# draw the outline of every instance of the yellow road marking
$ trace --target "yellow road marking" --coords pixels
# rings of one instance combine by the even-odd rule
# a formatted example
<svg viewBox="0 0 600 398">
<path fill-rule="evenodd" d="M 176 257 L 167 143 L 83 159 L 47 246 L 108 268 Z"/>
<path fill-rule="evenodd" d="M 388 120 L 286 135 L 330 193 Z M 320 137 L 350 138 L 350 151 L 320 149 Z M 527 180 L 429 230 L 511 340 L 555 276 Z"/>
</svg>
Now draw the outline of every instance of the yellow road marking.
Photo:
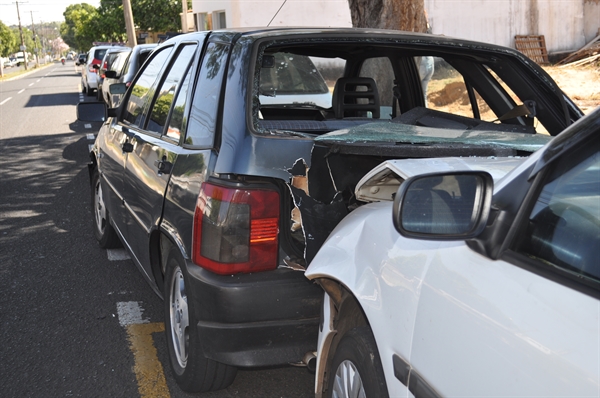
<svg viewBox="0 0 600 398">
<path fill-rule="evenodd" d="M 154 333 L 164 332 L 164 323 L 142 323 L 140 324 L 128 324 L 126 328 L 131 349 L 134 355 L 134 371 L 138 384 L 139 393 L 142 398 L 168 398 L 170 395 L 166 382 L 162 366 L 158 358 L 152 335 Z"/>
</svg>

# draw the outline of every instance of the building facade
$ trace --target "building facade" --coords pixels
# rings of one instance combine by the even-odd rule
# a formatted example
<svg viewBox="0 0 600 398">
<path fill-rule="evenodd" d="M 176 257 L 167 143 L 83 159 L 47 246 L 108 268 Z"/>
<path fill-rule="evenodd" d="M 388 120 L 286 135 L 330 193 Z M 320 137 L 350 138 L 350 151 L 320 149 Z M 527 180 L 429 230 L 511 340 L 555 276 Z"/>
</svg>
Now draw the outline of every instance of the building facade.
<svg viewBox="0 0 600 398">
<path fill-rule="evenodd" d="M 580 48 L 590 41 L 600 33 L 600 0 L 424 0 L 432 33 L 514 47 L 514 35 L 544 35 L 548 52 L 572 51 Z M 291 26 L 346 27 L 352 26 L 349 8 L 347 0 L 192 0 L 193 13 L 196 30 L 202 30 L 237 27 Z"/>
</svg>

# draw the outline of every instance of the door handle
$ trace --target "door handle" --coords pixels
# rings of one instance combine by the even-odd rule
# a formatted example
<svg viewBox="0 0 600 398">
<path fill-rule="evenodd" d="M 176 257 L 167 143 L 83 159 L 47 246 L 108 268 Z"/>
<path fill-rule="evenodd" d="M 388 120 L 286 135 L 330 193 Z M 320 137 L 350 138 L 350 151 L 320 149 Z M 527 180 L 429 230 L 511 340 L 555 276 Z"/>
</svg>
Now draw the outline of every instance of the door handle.
<svg viewBox="0 0 600 398">
<path fill-rule="evenodd" d="M 173 164 L 171 162 L 167 161 L 167 157 L 163 156 L 161 160 L 156 160 L 154 163 L 158 170 L 158 175 L 166 174 L 170 174 L 172 169 Z"/>
<path fill-rule="evenodd" d="M 122 146 L 122 149 L 123 153 L 129 153 L 133 152 L 134 146 L 133 144 L 129 142 L 125 142 Z"/>
</svg>

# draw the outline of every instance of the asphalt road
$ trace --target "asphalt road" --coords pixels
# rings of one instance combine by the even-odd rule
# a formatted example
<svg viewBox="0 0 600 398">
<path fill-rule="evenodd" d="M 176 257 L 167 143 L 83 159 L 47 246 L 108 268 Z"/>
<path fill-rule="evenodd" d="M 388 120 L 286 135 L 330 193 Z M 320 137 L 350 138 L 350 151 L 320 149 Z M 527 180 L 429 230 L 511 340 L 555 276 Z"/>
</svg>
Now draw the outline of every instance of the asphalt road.
<svg viewBox="0 0 600 398">
<path fill-rule="evenodd" d="M 124 320 L 123 309 L 134 305 L 142 322 L 155 330 L 161 330 L 163 303 L 151 290 L 130 260 L 100 249 L 93 236 L 91 219 L 89 178 L 87 170 L 88 148 L 93 142 L 95 126 L 76 121 L 76 103 L 92 99 L 79 94 L 80 73 L 71 61 L 65 65 L 53 64 L 16 80 L 0 82 L 0 397 L 104 397 L 189 396 L 179 390 L 170 374 L 163 332 L 149 331 L 148 345 L 158 364 L 156 379 L 164 377 L 168 391 L 161 392 L 153 388 L 139 371 L 139 350 L 135 350 L 137 338 Z M 240 370 L 234 384 L 226 390 L 198 395 L 204 397 L 312 397 L 314 376 L 302 368 L 283 367 L 268 369 Z"/>
</svg>

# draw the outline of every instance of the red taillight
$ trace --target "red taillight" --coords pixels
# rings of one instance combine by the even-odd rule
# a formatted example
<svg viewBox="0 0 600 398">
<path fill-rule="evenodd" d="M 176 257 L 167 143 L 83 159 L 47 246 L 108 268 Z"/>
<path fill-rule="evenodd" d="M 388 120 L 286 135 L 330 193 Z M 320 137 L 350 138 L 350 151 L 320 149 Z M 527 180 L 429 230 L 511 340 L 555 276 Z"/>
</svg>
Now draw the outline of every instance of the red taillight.
<svg viewBox="0 0 600 398">
<path fill-rule="evenodd" d="M 92 68 L 94 67 L 92 65 L 89 69 L 89 72 L 92 73 L 96 73 L 96 69 Z"/>
<path fill-rule="evenodd" d="M 131 84 L 131 82 L 127 82 L 125 83 L 126 87 L 129 87 Z"/>
<path fill-rule="evenodd" d="M 275 269 L 277 265 L 278 253 L 279 213 L 279 194 L 275 191 L 263 189 L 250 189 L 220 186 L 209 183 L 203 183 L 195 211 L 193 236 L 192 259 L 195 264 L 218 274 L 250 273 Z"/>
</svg>

